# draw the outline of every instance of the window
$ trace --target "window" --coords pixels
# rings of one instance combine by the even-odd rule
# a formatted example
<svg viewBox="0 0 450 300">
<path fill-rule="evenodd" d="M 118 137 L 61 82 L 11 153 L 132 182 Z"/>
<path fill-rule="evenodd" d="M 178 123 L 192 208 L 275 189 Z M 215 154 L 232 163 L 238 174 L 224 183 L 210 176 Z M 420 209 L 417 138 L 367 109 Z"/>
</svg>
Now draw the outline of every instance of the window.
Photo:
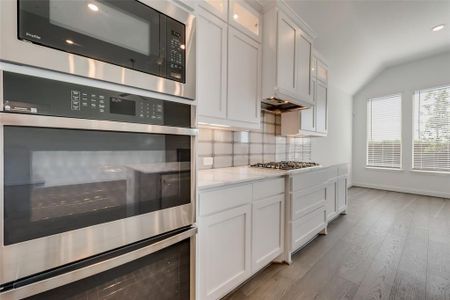
<svg viewBox="0 0 450 300">
<path fill-rule="evenodd" d="M 450 172 L 450 86 L 438 88 L 416 91 L 414 97 L 414 130 L 413 153 L 413 169 L 433 171 Z"/>
<path fill-rule="evenodd" d="M 368 112 L 367 137 L 367 166 L 371 167 L 394 168 L 399 169 L 401 166 L 401 94 L 377 98 L 369 99 L 367 105 Z"/>
</svg>

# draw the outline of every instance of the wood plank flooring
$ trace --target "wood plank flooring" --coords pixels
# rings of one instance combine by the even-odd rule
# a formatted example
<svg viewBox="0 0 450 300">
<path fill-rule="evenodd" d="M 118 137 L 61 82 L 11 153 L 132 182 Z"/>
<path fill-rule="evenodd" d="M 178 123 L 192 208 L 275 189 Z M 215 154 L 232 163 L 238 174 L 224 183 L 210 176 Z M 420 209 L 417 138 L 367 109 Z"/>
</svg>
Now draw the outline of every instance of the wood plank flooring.
<svg viewBox="0 0 450 300">
<path fill-rule="evenodd" d="M 450 199 L 439 198 L 352 187 L 349 192 L 349 206 L 347 215 L 339 217 L 328 225 L 328 236 L 320 236 L 295 255 L 291 265 L 273 264 L 266 268 L 225 298 L 228 300 L 313 299 L 441 299 L 450 300 Z"/>
</svg>

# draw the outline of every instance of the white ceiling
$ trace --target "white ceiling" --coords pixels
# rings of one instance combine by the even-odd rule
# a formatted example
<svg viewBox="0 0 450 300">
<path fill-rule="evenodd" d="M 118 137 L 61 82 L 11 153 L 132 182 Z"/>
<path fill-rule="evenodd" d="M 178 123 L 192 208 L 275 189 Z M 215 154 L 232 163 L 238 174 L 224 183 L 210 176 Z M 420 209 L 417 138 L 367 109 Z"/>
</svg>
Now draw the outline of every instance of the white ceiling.
<svg viewBox="0 0 450 300">
<path fill-rule="evenodd" d="M 450 51 L 450 0 L 436 1 L 403 1 L 361 0 L 357 1 L 327 0 L 304 1 L 300 0 L 284 0 L 316 33 L 315 47 L 326 60 L 330 68 L 330 77 L 334 84 L 350 94 L 354 94 L 368 81 L 379 72 L 387 67 L 445 51 Z M 447 24 L 446 28 L 438 32 L 432 32 L 431 27 L 442 23 Z"/>
</svg>

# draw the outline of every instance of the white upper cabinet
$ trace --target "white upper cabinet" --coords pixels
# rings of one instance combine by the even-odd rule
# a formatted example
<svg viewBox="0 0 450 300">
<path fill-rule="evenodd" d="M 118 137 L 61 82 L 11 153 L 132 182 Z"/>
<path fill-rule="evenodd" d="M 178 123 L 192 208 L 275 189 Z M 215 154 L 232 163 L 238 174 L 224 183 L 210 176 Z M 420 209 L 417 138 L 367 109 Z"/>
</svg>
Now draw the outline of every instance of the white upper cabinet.
<svg viewBox="0 0 450 300">
<path fill-rule="evenodd" d="M 297 46 L 298 51 L 297 58 L 297 85 L 297 92 L 300 97 L 309 101 L 313 101 L 313 97 L 311 85 L 311 64 L 312 44 L 300 30 Z"/>
<path fill-rule="evenodd" d="M 205 116 L 225 119 L 227 102 L 226 96 L 227 58 L 227 33 L 228 29 L 226 23 L 206 10 L 199 8 L 197 15 L 197 22 L 198 26 L 197 33 L 198 44 L 197 51 L 197 88 L 198 110 L 199 116 Z"/>
<path fill-rule="evenodd" d="M 295 60 L 296 62 L 296 42 L 298 35 L 298 27 L 287 17 L 280 13 L 278 20 L 278 43 L 277 60 L 278 88 L 285 90 L 290 93 L 295 94 L 297 89 L 297 83 L 296 81 L 297 77 Z"/>
<path fill-rule="evenodd" d="M 261 90 L 261 66 L 262 58 L 261 45 L 259 41 L 261 33 L 261 14 L 245 1 L 229 0 L 224 1 L 212 0 L 201 0 L 197 8 L 197 82 L 198 116 L 199 124 L 225 126 L 238 129 L 260 129 Z"/>
<path fill-rule="evenodd" d="M 316 115 L 317 121 L 316 130 L 318 133 L 325 134 L 327 133 L 328 119 L 327 121 L 328 115 L 328 107 L 327 90 L 327 86 L 322 83 L 318 81 L 316 87 L 316 100 L 315 98 L 316 106 Z"/>
<path fill-rule="evenodd" d="M 243 122 L 260 123 L 260 73 L 261 45 L 235 29 L 229 27 L 229 40 L 228 79 L 228 119 Z"/>
<path fill-rule="evenodd" d="M 261 41 L 262 19 L 261 14 L 252 7 L 246 2 L 241 0 L 230 0 L 229 5 L 229 16 L 228 14 L 229 23 L 238 29 L 246 33 L 251 37 L 256 39 L 257 41 Z"/>
<path fill-rule="evenodd" d="M 298 25 L 300 22 L 277 6 L 264 13 L 264 21 L 263 44 L 264 49 L 263 58 L 263 98 L 269 98 L 273 97 L 284 100 L 288 100 L 308 107 L 312 105 L 311 70 L 312 40 L 311 36 Z"/>
<path fill-rule="evenodd" d="M 220 18 L 225 21 L 227 20 L 228 12 L 228 0 L 200 0 L 199 5 L 200 3 L 200 6 L 206 9 Z"/>
<path fill-rule="evenodd" d="M 312 132 L 316 131 L 316 105 L 315 105 L 308 109 L 306 109 L 301 111 L 301 116 L 300 120 L 301 124 L 301 129 L 306 131 L 310 131 Z M 313 99 L 315 99 L 316 84 L 316 80 L 314 78 L 311 83 L 312 87 L 313 95 Z"/>
<path fill-rule="evenodd" d="M 281 131 L 282 135 L 318 136 L 323 136 L 327 135 L 328 125 L 328 90 L 327 86 L 328 70 L 325 64 L 320 60 L 315 57 L 311 58 L 311 64 L 310 68 L 311 72 L 311 78 L 310 83 L 313 102 L 313 106 L 305 110 L 283 113 L 282 117 Z M 322 75 L 319 80 L 319 68 Z"/>
<path fill-rule="evenodd" d="M 325 84 L 329 83 L 328 82 L 328 70 L 326 66 L 322 61 L 318 60 L 317 61 L 317 79 L 321 81 Z"/>
</svg>

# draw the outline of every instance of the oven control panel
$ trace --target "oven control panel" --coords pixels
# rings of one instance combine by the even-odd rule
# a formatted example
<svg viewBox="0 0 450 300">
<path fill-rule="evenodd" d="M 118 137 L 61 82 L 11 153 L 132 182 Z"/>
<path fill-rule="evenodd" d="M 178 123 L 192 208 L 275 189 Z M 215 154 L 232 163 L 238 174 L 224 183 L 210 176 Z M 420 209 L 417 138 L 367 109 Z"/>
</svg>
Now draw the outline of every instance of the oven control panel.
<svg viewBox="0 0 450 300">
<path fill-rule="evenodd" d="M 136 95 L 65 82 L 10 72 L 3 72 L 3 87 L 4 99 L 3 106 L 5 112 L 22 113 L 81 118 L 85 119 L 104 120 L 184 127 L 191 127 L 191 105 L 184 104 Z"/>
</svg>

